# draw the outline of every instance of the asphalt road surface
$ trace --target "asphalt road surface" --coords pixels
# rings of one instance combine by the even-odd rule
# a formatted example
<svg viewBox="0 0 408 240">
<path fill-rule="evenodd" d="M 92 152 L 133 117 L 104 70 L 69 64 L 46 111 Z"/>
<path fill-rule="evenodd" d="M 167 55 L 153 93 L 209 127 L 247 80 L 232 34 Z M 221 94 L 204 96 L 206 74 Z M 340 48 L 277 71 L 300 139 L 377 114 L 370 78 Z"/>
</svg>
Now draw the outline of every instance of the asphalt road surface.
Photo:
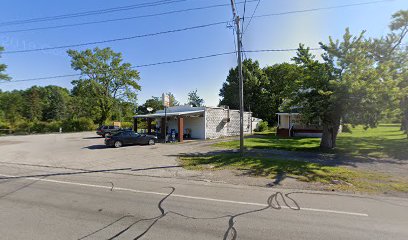
<svg viewBox="0 0 408 240">
<path fill-rule="evenodd" d="M 134 168 L 92 170 L 92 171 L 25 164 L 12 163 L 0 165 L 0 239 L 171 239 L 339 239 L 408 239 L 408 199 L 338 194 L 332 193 L 282 190 L 204 182 L 181 179 L 134 175 Z"/>
</svg>

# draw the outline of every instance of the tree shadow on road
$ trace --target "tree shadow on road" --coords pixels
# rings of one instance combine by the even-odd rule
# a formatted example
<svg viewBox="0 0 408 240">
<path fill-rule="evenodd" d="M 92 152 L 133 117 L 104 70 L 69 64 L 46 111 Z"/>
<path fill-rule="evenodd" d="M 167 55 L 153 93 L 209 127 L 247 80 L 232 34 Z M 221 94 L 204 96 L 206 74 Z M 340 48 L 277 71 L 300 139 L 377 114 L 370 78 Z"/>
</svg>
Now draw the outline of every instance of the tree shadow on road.
<svg viewBox="0 0 408 240">
<path fill-rule="evenodd" d="M 152 221 L 140 234 L 133 238 L 135 240 L 139 239 L 146 235 L 160 219 L 167 217 L 176 216 L 192 220 L 205 220 L 228 219 L 228 226 L 223 236 L 224 240 L 230 239 L 234 240 L 237 239 L 238 232 L 235 226 L 236 220 L 238 218 L 245 215 L 257 213 L 270 209 L 281 210 L 279 209 L 286 208 L 292 210 L 299 210 L 301 209 L 298 203 L 293 198 L 286 194 L 279 192 L 274 193 L 269 196 L 264 207 L 258 209 L 240 212 L 236 214 L 232 214 L 210 217 L 205 217 L 191 216 L 178 212 L 164 209 L 162 205 L 166 199 L 170 197 L 176 190 L 174 187 L 167 187 L 172 190 L 160 200 L 157 206 L 161 214 L 150 218 L 138 219 L 129 224 L 111 237 L 106 239 L 112 240 L 118 238 L 140 222 Z M 127 218 L 137 218 L 133 215 L 125 215 L 106 225 L 82 237 L 78 238 L 78 240 L 82 240 L 92 236 L 102 231 Z M 292 205 L 288 203 L 292 201 Z M 281 201 L 278 201 L 280 197 Z"/>
</svg>

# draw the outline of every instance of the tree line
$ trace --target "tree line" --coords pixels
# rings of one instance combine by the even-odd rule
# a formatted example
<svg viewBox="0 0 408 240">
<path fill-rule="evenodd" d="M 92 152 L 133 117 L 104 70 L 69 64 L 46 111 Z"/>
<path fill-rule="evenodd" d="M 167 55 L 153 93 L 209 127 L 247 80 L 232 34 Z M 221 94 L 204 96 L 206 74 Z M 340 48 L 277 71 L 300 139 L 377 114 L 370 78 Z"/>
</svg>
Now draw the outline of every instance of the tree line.
<svg viewBox="0 0 408 240">
<path fill-rule="evenodd" d="M 274 124 L 277 111 L 299 111 L 302 115 L 302 120 L 306 123 L 310 123 L 318 119 L 322 122 L 323 132 L 321 143 L 321 148 L 335 148 L 337 135 L 341 123 L 374 127 L 381 121 L 398 121 L 401 125 L 401 129 L 407 132 L 408 128 L 408 46 L 403 44 L 405 38 L 408 32 L 408 11 L 400 11 L 393 14 L 388 35 L 378 38 L 367 38 L 364 31 L 354 37 L 347 28 L 341 40 L 335 40 L 330 37 L 327 43 L 320 43 L 321 50 L 320 59 L 311 53 L 310 49 L 300 44 L 296 54 L 290 63 L 284 63 L 260 68 L 258 62 L 248 59 L 243 62 L 244 88 L 244 100 L 246 110 L 252 111 L 255 116 Z M 228 105 L 233 108 L 238 108 L 238 73 L 236 68 L 230 70 L 227 78 L 220 91 L 221 100 L 219 105 Z"/>
<path fill-rule="evenodd" d="M 151 107 L 155 111 L 163 109 L 160 97 L 153 97 L 138 107 L 137 102 L 137 92 L 141 90 L 139 83 L 139 72 L 128 63 L 123 63 L 122 56 L 109 48 L 101 49 L 97 48 L 83 51 L 68 50 L 68 54 L 71 58 L 71 65 L 73 69 L 82 73 L 79 79 L 72 81 L 72 90 L 56 86 L 47 86 L 43 87 L 35 86 L 25 90 L 17 90 L 4 92 L 0 91 L 0 129 L 9 129 L 15 132 L 39 132 L 58 131 L 61 126 L 66 131 L 93 130 L 97 125 L 110 124 L 114 121 L 126 122 L 129 128 L 135 114 L 148 114 L 147 107 Z M 189 93 L 188 105 L 201 106 L 204 102 L 194 90 Z M 10 77 L 1 72 L 7 68 L 3 63 L 0 67 L 0 78 L 4 80 L 10 80 Z M 172 93 L 167 93 L 170 97 L 170 106 L 176 106 L 180 104 Z"/>
<path fill-rule="evenodd" d="M 327 43 L 320 43 L 322 53 L 318 56 L 313 55 L 310 49 L 301 44 L 291 62 L 278 64 L 261 68 L 257 60 L 248 59 L 243 61 L 245 111 L 252 111 L 255 116 L 274 124 L 277 112 L 297 110 L 301 113 L 305 122 L 313 122 L 317 117 L 323 124 L 322 148 L 335 148 L 338 129 L 341 123 L 348 123 L 354 125 L 361 124 L 367 127 L 374 127 L 381 121 L 400 121 L 402 130 L 408 131 L 408 46 L 403 44 L 408 31 L 408 11 L 401 10 L 393 15 L 388 34 L 379 38 L 367 38 L 364 31 L 354 37 L 347 28 L 341 40 L 330 39 Z M 159 97 L 153 97 L 141 105 L 137 105 L 137 92 L 141 90 L 139 72 L 129 63 L 123 62 L 122 55 L 107 48 L 101 49 L 95 48 L 82 51 L 68 50 L 72 68 L 80 73 L 80 77 L 72 82 L 73 90 L 68 90 L 57 86 L 37 87 L 19 91 L 0 92 L 0 128 L 16 128 L 20 125 L 29 125 L 33 127 L 40 122 L 57 125 L 65 124 L 70 129 L 76 129 L 83 125 L 101 125 L 113 120 L 130 121 L 135 113 L 146 114 L 149 107 L 156 111 L 163 108 Z M 219 92 L 221 98 L 220 105 L 227 105 L 233 109 L 239 109 L 238 94 L 238 69 L 232 68 Z M 201 106 L 205 103 L 195 90 L 188 93 L 188 105 Z M 7 66 L 0 63 L 0 79 L 11 80 L 4 72 Z M 179 105 L 173 94 L 169 93 L 171 106 Z"/>
</svg>

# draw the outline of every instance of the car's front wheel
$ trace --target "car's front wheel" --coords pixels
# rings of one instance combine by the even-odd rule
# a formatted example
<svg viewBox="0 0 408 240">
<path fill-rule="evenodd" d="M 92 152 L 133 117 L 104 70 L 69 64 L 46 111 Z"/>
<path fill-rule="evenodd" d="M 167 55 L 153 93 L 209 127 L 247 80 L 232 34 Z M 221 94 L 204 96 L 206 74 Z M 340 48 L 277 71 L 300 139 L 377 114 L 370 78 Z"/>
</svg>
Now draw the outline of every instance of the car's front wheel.
<svg viewBox="0 0 408 240">
<path fill-rule="evenodd" d="M 119 148 L 123 146 L 122 142 L 120 141 L 116 141 L 114 144 L 115 148 Z"/>
<path fill-rule="evenodd" d="M 151 138 L 148 142 L 149 145 L 155 145 L 155 141 L 152 139 Z"/>
</svg>

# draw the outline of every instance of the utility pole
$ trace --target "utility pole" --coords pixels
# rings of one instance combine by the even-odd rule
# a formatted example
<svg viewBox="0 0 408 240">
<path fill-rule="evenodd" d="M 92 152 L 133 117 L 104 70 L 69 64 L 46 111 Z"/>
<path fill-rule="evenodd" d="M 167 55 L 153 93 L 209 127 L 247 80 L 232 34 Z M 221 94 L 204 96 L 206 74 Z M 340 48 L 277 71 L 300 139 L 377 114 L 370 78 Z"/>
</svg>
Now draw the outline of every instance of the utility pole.
<svg viewBox="0 0 408 240">
<path fill-rule="evenodd" d="M 243 80 L 242 65 L 242 61 L 241 59 L 242 55 L 241 51 L 242 43 L 240 28 L 240 17 L 237 15 L 235 7 L 235 1 L 231 0 L 231 4 L 232 8 L 233 16 L 236 26 L 238 55 L 238 61 L 239 83 L 239 92 L 240 114 L 240 152 L 242 156 L 244 152 L 244 134 L 243 136 L 244 130 L 244 111 L 243 90 Z"/>
</svg>

